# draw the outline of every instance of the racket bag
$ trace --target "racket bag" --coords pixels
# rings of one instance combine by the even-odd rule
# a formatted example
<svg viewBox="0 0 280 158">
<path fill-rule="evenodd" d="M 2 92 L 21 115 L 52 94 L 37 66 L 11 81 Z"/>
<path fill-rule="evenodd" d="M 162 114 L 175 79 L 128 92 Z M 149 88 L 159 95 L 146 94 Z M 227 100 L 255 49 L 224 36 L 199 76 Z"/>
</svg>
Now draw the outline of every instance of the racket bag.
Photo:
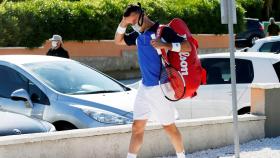
<svg viewBox="0 0 280 158">
<path fill-rule="evenodd" d="M 165 25 L 161 25 L 157 31 L 157 37 L 160 37 L 161 31 L 164 27 L 169 27 L 175 31 L 178 35 L 185 38 L 189 43 L 191 47 L 191 51 L 189 52 L 175 52 L 170 50 L 169 49 L 167 53 L 164 49 L 161 49 L 162 55 L 169 63 L 174 68 L 181 73 L 186 85 L 186 90 L 184 95 L 183 98 L 192 97 L 196 96 L 196 92 L 199 87 L 205 79 L 202 79 L 206 77 L 203 73 L 202 67 L 200 61 L 198 57 L 198 42 L 193 38 L 191 33 L 188 28 L 188 27 L 184 21 L 178 18 L 174 18 L 176 19 L 171 20 L 169 24 Z M 176 89 L 177 87 L 172 85 L 172 80 L 177 80 L 173 78 L 169 78 L 172 88 L 174 88 L 175 94 L 175 98 L 176 96 Z"/>
</svg>

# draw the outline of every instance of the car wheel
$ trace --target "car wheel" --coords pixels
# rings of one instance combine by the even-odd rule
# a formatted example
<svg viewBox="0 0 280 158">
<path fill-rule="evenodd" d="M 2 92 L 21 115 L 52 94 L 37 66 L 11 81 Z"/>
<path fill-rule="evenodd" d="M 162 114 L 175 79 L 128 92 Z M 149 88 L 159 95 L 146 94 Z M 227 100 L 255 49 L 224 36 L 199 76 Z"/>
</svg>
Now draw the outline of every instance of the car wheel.
<svg viewBox="0 0 280 158">
<path fill-rule="evenodd" d="M 260 37 L 256 36 L 251 36 L 249 39 L 250 46 L 253 46 L 254 45 L 256 40 L 260 39 Z"/>
<path fill-rule="evenodd" d="M 238 111 L 238 115 L 250 114 L 250 107 L 245 107 L 239 110 Z"/>
<path fill-rule="evenodd" d="M 53 124 L 55 127 L 57 131 L 61 131 L 68 130 L 77 129 L 77 127 L 72 124 L 68 122 L 62 121 L 57 122 L 53 123 Z"/>
</svg>

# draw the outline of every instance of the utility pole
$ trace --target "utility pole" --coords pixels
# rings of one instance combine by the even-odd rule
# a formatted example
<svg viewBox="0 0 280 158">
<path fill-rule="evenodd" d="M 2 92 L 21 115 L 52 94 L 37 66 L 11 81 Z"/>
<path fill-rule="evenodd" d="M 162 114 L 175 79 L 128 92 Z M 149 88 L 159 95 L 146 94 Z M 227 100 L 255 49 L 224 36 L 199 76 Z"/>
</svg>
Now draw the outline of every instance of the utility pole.
<svg viewBox="0 0 280 158">
<path fill-rule="evenodd" d="M 228 24 L 228 28 L 230 40 L 229 41 L 230 58 L 231 76 L 231 80 L 232 100 L 232 108 L 233 120 L 234 140 L 234 146 L 235 158 L 240 158 L 240 151 L 239 138 L 238 125 L 237 106 L 237 101 L 236 84 L 236 80 L 235 61 L 235 56 L 234 37 L 234 33 L 233 24 L 236 24 L 236 11 L 235 0 L 221 0 L 221 14 L 222 24 Z"/>
</svg>

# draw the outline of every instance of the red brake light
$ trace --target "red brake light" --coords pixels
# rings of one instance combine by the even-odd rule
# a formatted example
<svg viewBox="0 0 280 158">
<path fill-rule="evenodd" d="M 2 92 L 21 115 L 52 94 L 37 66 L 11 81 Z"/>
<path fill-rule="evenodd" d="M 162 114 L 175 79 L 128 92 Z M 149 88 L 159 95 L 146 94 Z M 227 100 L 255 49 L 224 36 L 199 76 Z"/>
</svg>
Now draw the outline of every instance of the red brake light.
<svg viewBox="0 0 280 158">
<path fill-rule="evenodd" d="M 259 29 L 263 31 L 264 31 L 264 26 L 262 25 L 260 25 Z"/>
</svg>

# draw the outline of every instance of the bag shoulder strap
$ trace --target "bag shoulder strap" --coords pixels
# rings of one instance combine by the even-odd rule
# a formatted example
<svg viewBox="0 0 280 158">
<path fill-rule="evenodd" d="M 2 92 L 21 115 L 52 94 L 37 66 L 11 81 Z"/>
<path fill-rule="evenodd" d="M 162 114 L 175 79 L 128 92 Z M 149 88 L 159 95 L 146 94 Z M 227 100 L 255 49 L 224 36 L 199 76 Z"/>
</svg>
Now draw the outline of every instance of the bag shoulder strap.
<svg viewBox="0 0 280 158">
<path fill-rule="evenodd" d="M 156 32 L 156 39 L 161 39 L 162 32 L 165 27 L 169 27 L 165 25 L 159 25 L 159 26 Z M 167 62 L 169 62 L 168 59 L 167 55 L 167 51 L 164 49 L 160 49 L 162 56 Z"/>
</svg>

